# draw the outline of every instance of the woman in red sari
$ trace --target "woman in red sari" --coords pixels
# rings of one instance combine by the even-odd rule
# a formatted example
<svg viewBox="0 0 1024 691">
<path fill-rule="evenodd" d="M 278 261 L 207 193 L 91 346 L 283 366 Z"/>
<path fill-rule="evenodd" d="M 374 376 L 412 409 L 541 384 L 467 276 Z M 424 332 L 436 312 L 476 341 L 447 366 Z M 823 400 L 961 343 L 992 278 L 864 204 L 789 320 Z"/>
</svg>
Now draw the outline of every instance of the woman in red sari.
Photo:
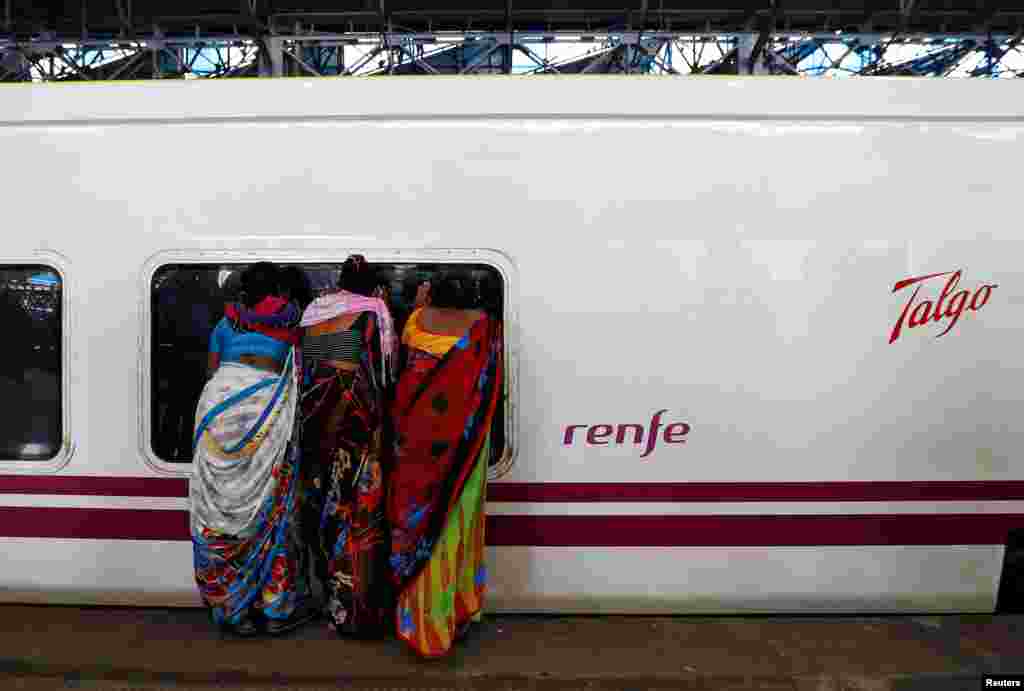
<svg viewBox="0 0 1024 691">
<path fill-rule="evenodd" d="M 392 408 L 395 457 L 389 484 L 386 512 L 391 529 L 391 576 L 397 591 L 396 626 L 398 635 L 424 658 L 445 655 L 470 624 L 480 618 L 486 584 L 484 557 L 485 500 L 486 482 L 491 446 L 490 431 L 502 389 L 502 333 L 500 321 L 470 307 L 473 303 L 468 281 L 449 274 L 432 285 L 429 305 L 412 312 L 402 334 L 407 356 Z"/>
</svg>

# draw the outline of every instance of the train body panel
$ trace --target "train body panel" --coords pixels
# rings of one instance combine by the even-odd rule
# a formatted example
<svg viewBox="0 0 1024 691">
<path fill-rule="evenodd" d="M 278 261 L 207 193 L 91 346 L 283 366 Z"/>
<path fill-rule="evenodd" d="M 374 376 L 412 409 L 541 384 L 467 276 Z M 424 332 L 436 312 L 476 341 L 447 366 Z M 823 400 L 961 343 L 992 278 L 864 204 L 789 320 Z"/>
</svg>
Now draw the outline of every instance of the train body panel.
<svg viewBox="0 0 1024 691">
<path fill-rule="evenodd" d="M 489 610 L 514 612 L 700 614 L 794 612 L 989 612 L 993 610 L 1003 551 L 1001 546 L 891 546 L 713 547 L 616 547 L 612 548 L 492 547 L 489 552 Z M 42 539 L 0 538 L 5 554 L 15 555 L 6 567 L 0 602 L 10 603 L 192 607 L 202 605 L 192 580 L 191 545 L 184 541 Z"/>
<path fill-rule="evenodd" d="M 54 461 L 0 461 L 0 537 L 16 565 L 0 574 L 0 597 L 9 601 L 199 603 L 190 583 L 185 464 L 164 463 L 152 450 L 153 272 L 172 263 L 227 264 L 263 260 L 335 264 L 357 250 L 376 263 L 472 262 L 495 265 L 503 280 L 510 383 L 505 425 L 512 454 L 493 474 L 490 525 L 494 608 L 553 611 L 985 611 L 994 608 L 1007 535 L 1024 527 L 1024 434 L 1017 423 L 1024 415 L 1022 238 L 1015 224 L 1019 159 L 1024 150 L 1024 106 L 1010 84 L 850 82 L 723 80 L 581 80 L 282 81 L 212 84 L 140 84 L 0 89 L 0 187 L 5 199 L 0 263 L 53 265 L 63 280 L 63 450 Z"/>
</svg>

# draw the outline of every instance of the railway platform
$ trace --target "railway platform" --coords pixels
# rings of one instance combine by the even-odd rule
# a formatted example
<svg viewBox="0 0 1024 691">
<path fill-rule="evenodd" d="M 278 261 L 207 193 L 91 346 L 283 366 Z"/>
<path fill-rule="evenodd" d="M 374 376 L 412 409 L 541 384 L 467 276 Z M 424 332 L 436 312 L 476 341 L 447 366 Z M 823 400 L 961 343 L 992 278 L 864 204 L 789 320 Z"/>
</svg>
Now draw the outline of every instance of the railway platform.
<svg viewBox="0 0 1024 691">
<path fill-rule="evenodd" d="M 78 608 L 0 605 L 0 689 L 88 688 L 97 689 L 217 688 L 222 689 L 436 689 L 627 691 L 635 689 L 763 689 L 769 691 L 850 691 L 978 689 L 985 673 L 1024 674 L 1024 616 L 776 617 L 490 616 L 447 660 L 421 662 L 396 641 L 340 640 L 320 622 L 278 639 L 239 639 L 215 632 L 200 609 Z"/>
</svg>

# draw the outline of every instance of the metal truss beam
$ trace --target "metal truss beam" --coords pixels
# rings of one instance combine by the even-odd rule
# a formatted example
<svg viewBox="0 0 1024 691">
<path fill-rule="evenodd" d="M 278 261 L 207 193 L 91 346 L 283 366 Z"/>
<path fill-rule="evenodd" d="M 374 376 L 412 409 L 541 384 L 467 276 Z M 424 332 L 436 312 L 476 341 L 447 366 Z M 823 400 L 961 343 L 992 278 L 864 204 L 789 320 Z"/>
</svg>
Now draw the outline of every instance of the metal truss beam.
<svg viewBox="0 0 1024 691">
<path fill-rule="evenodd" d="M 371 32 L 275 34 L 272 36 L 285 42 L 312 43 L 327 45 L 362 45 L 388 43 L 394 45 L 404 41 L 419 44 L 447 44 L 478 40 L 510 40 L 516 43 L 531 44 L 560 43 L 600 44 L 612 41 L 623 42 L 631 36 L 633 41 L 654 39 L 671 40 L 733 40 L 744 32 L 673 31 L 611 32 L 548 31 L 512 32 L 467 31 L 463 32 Z M 41 51 L 48 51 L 61 47 L 90 48 L 95 49 L 128 47 L 144 44 L 164 43 L 191 47 L 256 41 L 259 37 L 240 33 L 216 34 L 172 35 L 155 32 L 147 35 L 137 35 L 129 40 L 114 38 L 91 38 L 68 41 L 45 37 L 26 39 L 0 35 L 0 50 L 18 46 Z M 837 40 L 870 43 L 888 40 L 910 43 L 972 40 L 976 42 L 1008 40 L 1020 35 L 1019 31 L 1009 32 L 927 33 L 842 32 L 835 31 L 806 32 L 780 30 L 770 32 L 771 40 Z"/>
<path fill-rule="evenodd" d="M 682 74 L 744 74 L 856 76 L 895 75 L 922 76 L 1009 77 L 1024 73 L 1024 30 L 1013 33 L 929 34 L 902 34 L 822 32 L 808 33 L 765 29 L 755 32 L 734 33 L 654 31 L 593 32 L 466 32 L 304 33 L 251 36 L 240 33 L 214 35 L 168 36 L 159 31 L 126 39 L 87 39 L 70 43 L 46 37 L 26 40 L 0 36 L 0 80 L 17 81 L 106 80 L 132 78 L 225 78 L 245 75 L 327 77 L 409 74 L 509 73 L 522 75 L 599 73 Z M 126 12 L 132 7 L 122 0 Z"/>
<path fill-rule="evenodd" d="M 985 55 L 984 60 L 970 72 L 971 77 L 989 77 L 996 76 L 1003 60 L 1014 51 L 1018 50 L 1024 38 L 1024 32 L 1020 32 L 1013 38 L 1000 44 L 989 42 L 984 45 Z M 1020 70 L 1016 76 L 1024 75 L 1024 70 Z"/>
<path fill-rule="evenodd" d="M 888 2 L 831 2 L 827 0 L 716 0 L 696 4 L 679 0 L 625 0 L 619 4 L 604 2 L 519 3 L 514 0 L 484 0 L 480 3 L 455 0 L 409 3 L 386 0 L 343 2 L 336 0 L 221 0 L 213 3 L 203 0 L 0 0 L 0 32 L 37 37 L 47 34 L 67 43 L 91 36 L 128 38 L 143 36 L 155 25 L 174 35 L 194 31 L 209 34 L 240 30 L 255 37 L 317 31 L 336 33 L 356 31 L 386 33 L 398 28 L 417 31 L 452 30 L 481 30 L 508 32 L 541 29 L 583 31 L 641 31 L 662 30 L 726 34 L 757 33 L 782 28 L 805 32 L 851 30 L 864 26 L 886 31 L 961 33 L 977 27 L 1014 33 L 1024 25 L 1024 5 L 1006 0 L 892 0 Z"/>
</svg>

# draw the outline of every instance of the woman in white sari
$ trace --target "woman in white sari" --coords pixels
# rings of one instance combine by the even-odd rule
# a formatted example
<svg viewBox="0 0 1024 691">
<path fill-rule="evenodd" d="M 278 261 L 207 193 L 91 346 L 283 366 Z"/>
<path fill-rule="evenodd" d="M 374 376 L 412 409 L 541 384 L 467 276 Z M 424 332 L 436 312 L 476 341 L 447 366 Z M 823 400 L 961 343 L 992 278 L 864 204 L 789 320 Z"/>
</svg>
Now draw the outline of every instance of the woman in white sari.
<svg viewBox="0 0 1024 691">
<path fill-rule="evenodd" d="M 213 372 L 197 408 L 190 497 L 196 583 L 216 625 L 238 634 L 283 633 L 315 617 L 307 571 L 306 551 L 299 524 L 302 495 L 299 480 L 301 452 L 296 421 L 299 392 L 298 307 L 279 297 L 278 275 L 274 265 L 264 263 L 251 266 L 242 276 L 243 300 L 227 307 L 227 314 L 211 335 L 210 367 Z"/>
</svg>

